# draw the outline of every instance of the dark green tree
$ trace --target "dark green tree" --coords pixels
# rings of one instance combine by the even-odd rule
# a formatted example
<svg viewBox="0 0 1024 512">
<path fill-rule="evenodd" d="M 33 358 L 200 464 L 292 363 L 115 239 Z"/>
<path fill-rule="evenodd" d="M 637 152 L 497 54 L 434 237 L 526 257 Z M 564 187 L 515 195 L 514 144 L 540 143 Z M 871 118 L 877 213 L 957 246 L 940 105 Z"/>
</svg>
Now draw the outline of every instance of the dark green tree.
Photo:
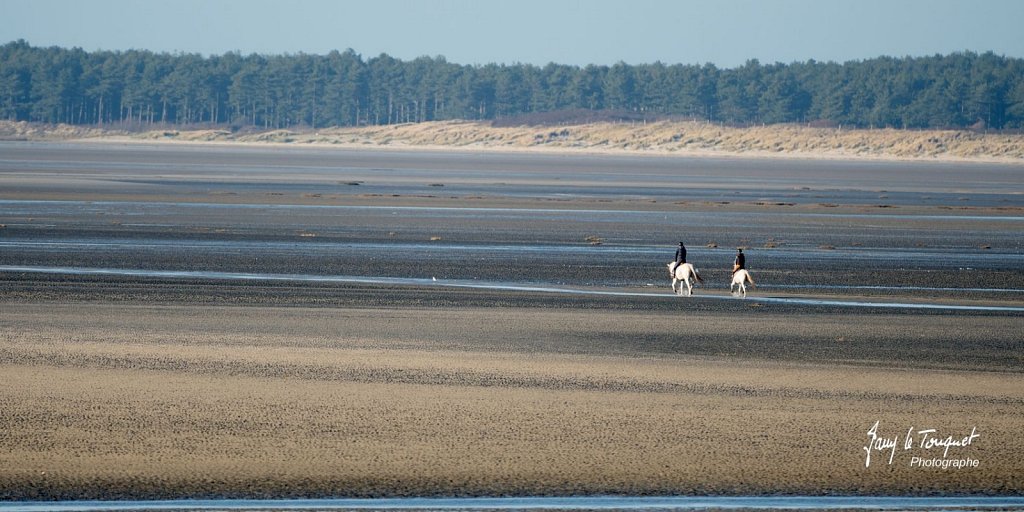
<svg viewBox="0 0 1024 512">
<path fill-rule="evenodd" d="M 243 55 L 235 53 L 206 57 L 194 54 L 155 53 L 142 50 L 86 52 L 78 48 L 34 47 L 22 40 L 0 45 L 0 119 L 82 124 L 119 123 L 123 126 L 222 124 L 276 128 L 387 124 L 438 120 L 514 118 L 523 114 L 571 109 L 601 110 L 610 109 L 642 113 L 643 117 L 673 116 L 740 124 L 824 121 L 858 127 L 947 128 L 983 127 L 992 129 L 1024 127 L 1024 60 L 969 52 L 921 57 L 883 57 L 843 63 L 802 62 L 764 65 L 754 59 L 735 69 L 719 69 L 712 65 L 652 64 L 577 67 L 551 63 L 541 68 L 526 64 L 472 66 L 449 63 L 442 57 L 421 57 L 407 62 L 382 54 L 367 61 L 351 50 L 320 55 Z"/>
</svg>

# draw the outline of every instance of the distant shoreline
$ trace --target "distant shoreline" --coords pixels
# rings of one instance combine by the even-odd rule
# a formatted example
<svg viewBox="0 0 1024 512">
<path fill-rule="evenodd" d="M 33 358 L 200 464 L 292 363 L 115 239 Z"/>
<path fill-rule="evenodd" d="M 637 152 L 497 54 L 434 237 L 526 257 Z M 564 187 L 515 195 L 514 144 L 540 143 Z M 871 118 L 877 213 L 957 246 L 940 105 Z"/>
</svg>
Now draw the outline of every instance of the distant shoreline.
<svg viewBox="0 0 1024 512">
<path fill-rule="evenodd" d="M 887 160 L 933 162 L 989 162 L 1024 165 L 1024 134 L 990 134 L 959 130 L 922 130 L 818 128 L 801 125 L 769 125 L 757 127 L 735 128 L 697 122 L 597 123 L 566 126 L 530 126 L 496 127 L 486 122 L 455 121 L 361 127 L 335 127 L 322 129 L 246 131 L 234 132 L 218 128 L 181 130 L 172 128 L 143 131 L 130 131 L 111 128 L 0 121 L 0 141 L 49 141 L 134 144 L 211 144 L 393 150 L 536 152 L 550 154 L 581 154 L 765 158 L 825 159 L 834 160 Z"/>
</svg>

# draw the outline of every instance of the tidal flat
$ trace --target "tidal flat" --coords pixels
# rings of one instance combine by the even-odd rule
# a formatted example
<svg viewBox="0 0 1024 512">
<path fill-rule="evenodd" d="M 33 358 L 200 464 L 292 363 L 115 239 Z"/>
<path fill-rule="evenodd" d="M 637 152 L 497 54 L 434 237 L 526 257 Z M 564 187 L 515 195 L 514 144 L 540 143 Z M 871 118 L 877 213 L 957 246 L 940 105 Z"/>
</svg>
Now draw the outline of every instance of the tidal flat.
<svg viewBox="0 0 1024 512">
<path fill-rule="evenodd" d="M 0 498 L 7 500 L 91 499 L 599 495 L 1021 495 L 1024 470 L 1024 339 L 1019 335 L 1024 304 L 1024 167 L 1009 164 L 403 151 L 235 146 L 1 142 L 0 164 Z M 706 280 L 693 297 L 673 297 L 664 267 L 681 239 Z M 729 267 L 739 246 L 758 285 L 744 301 L 727 295 Z M 977 467 L 946 469 L 910 467 L 912 457 L 977 459 Z M 968 446 L 922 448 L 920 431 L 931 429 L 946 439 L 979 434 Z M 886 438 L 899 438 L 898 450 L 868 454 L 874 423 Z M 269 279 L 270 275 L 364 277 L 361 281 Z M 447 281 L 483 284 L 479 287 L 443 286 Z"/>
</svg>

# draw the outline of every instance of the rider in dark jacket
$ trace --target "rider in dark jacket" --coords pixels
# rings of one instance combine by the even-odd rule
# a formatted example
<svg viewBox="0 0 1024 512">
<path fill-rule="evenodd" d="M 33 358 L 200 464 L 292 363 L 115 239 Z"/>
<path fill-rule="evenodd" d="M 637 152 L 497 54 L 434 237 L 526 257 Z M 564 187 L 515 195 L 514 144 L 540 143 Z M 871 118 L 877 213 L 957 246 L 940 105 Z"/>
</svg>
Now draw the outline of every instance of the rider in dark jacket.
<svg viewBox="0 0 1024 512">
<path fill-rule="evenodd" d="M 685 247 L 681 241 L 679 247 L 676 251 L 676 261 L 669 268 L 669 273 L 675 275 L 676 269 L 677 268 L 684 263 L 686 263 L 686 245 Z"/>
<path fill-rule="evenodd" d="M 737 254 L 735 258 L 732 273 L 734 274 L 741 269 L 745 269 L 745 257 L 743 253 L 742 249 L 738 248 L 737 250 Z"/>
<path fill-rule="evenodd" d="M 686 263 L 686 249 L 683 242 L 679 242 L 679 245 L 675 254 L 675 261 L 677 266 L 681 264 Z"/>
</svg>

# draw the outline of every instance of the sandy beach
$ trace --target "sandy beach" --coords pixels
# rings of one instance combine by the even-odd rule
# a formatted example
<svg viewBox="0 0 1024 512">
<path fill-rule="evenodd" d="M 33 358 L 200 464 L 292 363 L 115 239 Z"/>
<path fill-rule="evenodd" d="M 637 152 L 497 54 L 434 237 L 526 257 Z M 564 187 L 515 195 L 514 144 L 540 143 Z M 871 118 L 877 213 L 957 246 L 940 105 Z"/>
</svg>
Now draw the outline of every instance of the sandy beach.
<svg viewBox="0 0 1024 512">
<path fill-rule="evenodd" d="M 875 160 L 1022 163 L 1024 159 L 1024 136 L 1018 133 L 959 130 L 845 129 L 841 126 L 823 128 L 797 124 L 780 124 L 740 127 L 713 124 L 701 121 L 605 122 L 551 126 L 496 126 L 492 122 L 444 121 L 375 126 L 266 130 L 236 132 L 222 128 L 191 128 L 171 127 L 142 130 L 128 130 L 116 125 L 96 126 L 49 125 L 35 123 L 0 121 L 0 140 L 23 141 L 75 141 L 132 144 L 165 144 L 244 145 L 311 148 L 326 147 L 363 150 L 470 151 L 541 154 L 722 157 L 849 160 Z"/>
<path fill-rule="evenodd" d="M 126 498 L 776 494 L 937 495 L 1022 495 L 1024 410 L 1022 201 L 1024 167 L 1011 163 L 667 157 L 207 145 L 151 145 L 90 142 L 0 142 L 0 499 L 122 499 Z M 664 267 L 681 237 L 706 281 L 693 298 L 672 296 Z M 737 247 L 744 247 L 758 285 L 745 300 L 728 296 L 729 265 Z M 914 459 L 977 461 L 969 467 L 915 467 Z M 866 450 L 875 435 L 898 441 L 893 449 Z M 928 437 L 960 445 L 926 445 Z"/>
</svg>

